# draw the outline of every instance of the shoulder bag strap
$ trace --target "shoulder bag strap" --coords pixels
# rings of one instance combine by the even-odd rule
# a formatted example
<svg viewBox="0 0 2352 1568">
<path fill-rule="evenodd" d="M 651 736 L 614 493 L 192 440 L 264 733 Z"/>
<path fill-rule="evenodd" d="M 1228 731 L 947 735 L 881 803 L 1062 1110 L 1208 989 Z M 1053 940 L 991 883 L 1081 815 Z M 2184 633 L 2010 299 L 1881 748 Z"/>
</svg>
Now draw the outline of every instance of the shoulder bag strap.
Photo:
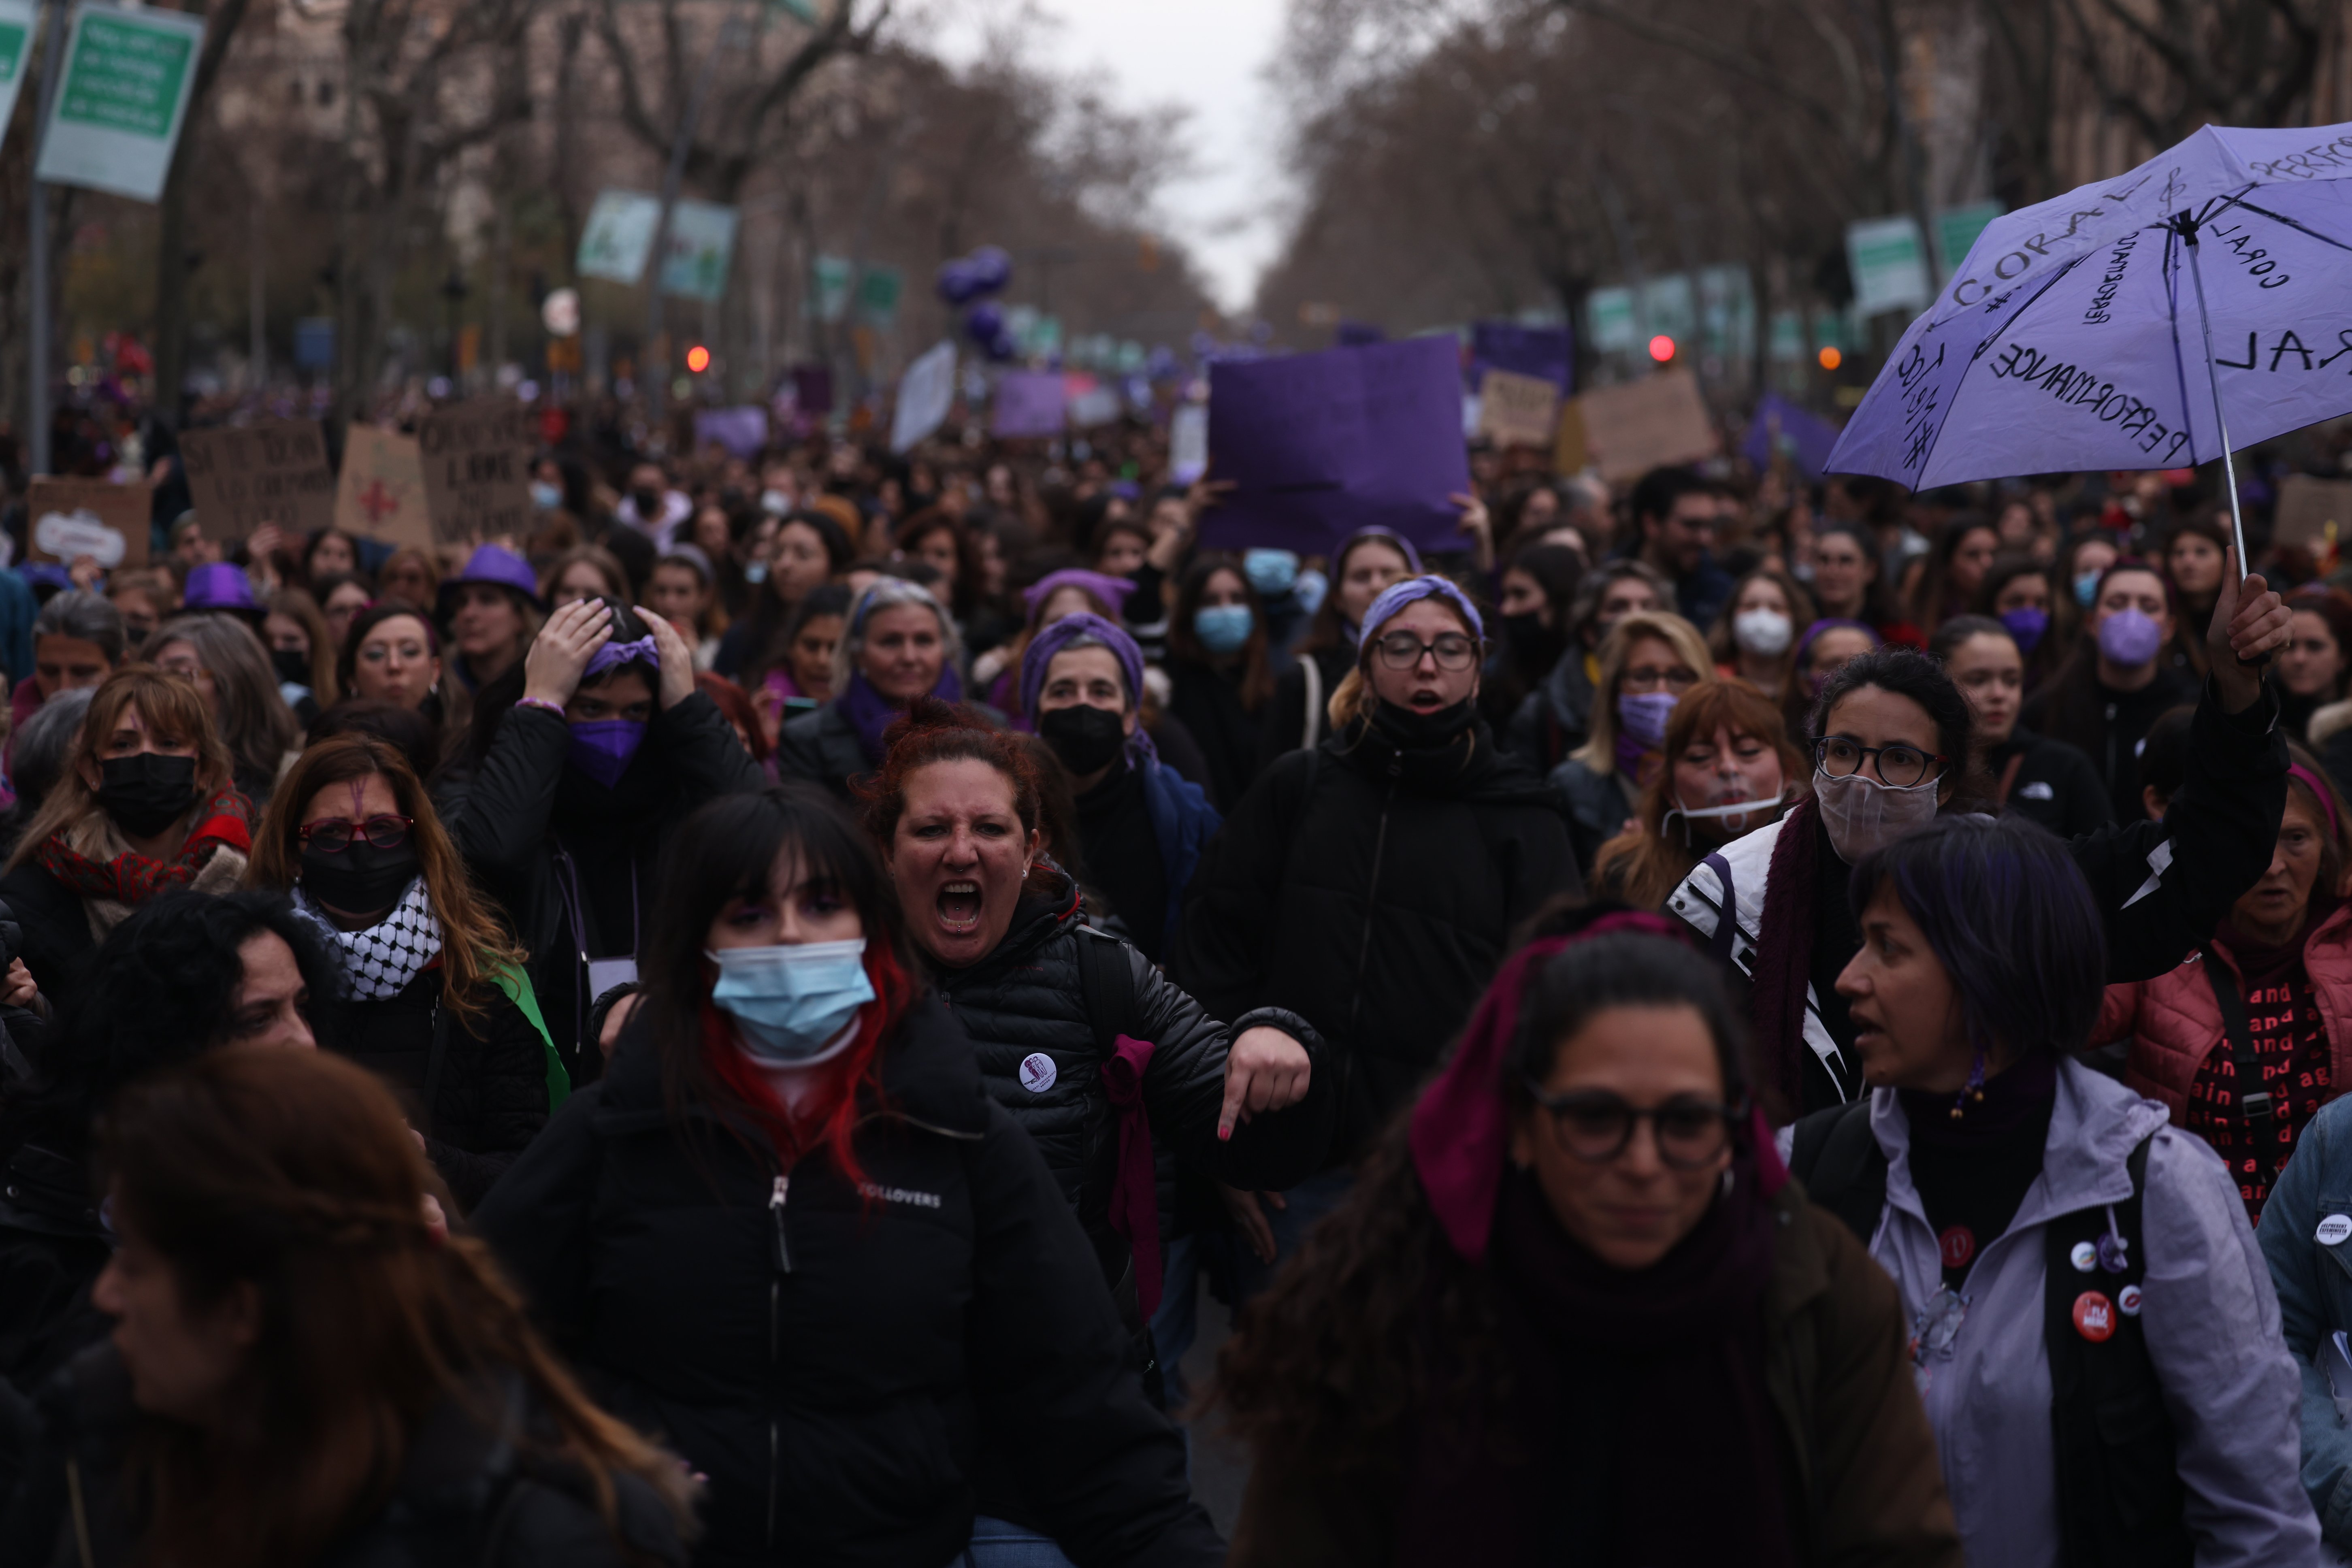
<svg viewBox="0 0 2352 1568">
<path fill-rule="evenodd" d="M 1318 660 L 1313 653 L 1302 655 L 1298 661 L 1304 682 L 1305 710 L 1300 748 L 1312 750 L 1318 742 L 1323 703 L 1322 679 Z"/>
<path fill-rule="evenodd" d="M 2252 1141 L 2259 1175 L 2265 1186 L 2272 1181 L 2275 1143 L 2276 1109 L 2255 1056 L 2244 1002 L 2234 978 L 2210 944 L 2202 949 L 2202 965 L 2219 1008 L 2234 1064 L 2236 1105 Z"/>
<path fill-rule="evenodd" d="M 2021 764 L 2024 752 L 2021 751 L 2012 756 L 2005 765 L 2000 778 L 1995 794 L 1996 808 L 2004 810 Z"/>
<path fill-rule="evenodd" d="M 1107 1059 L 1114 1053 L 1119 1035 L 1134 1033 L 1130 1026 L 1134 1010 L 1134 979 L 1124 942 L 1083 925 L 1078 931 L 1078 958 L 1081 984 L 1089 1027 L 1097 1053 Z"/>
</svg>

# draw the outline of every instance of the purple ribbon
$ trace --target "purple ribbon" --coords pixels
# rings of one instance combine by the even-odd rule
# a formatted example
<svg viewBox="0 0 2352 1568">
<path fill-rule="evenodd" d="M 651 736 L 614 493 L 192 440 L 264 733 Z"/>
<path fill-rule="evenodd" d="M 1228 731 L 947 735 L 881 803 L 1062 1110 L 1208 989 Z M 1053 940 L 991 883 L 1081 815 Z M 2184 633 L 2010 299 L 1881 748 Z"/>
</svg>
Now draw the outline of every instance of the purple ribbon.
<svg viewBox="0 0 2352 1568">
<path fill-rule="evenodd" d="M 1135 1268 L 1140 1314 L 1148 1322 L 1160 1302 L 1163 1287 L 1155 1173 L 1150 1123 L 1143 1095 L 1143 1082 L 1155 1045 L 1120 1034 L 1113 1055 L 1099 1069 L 1109 1102 L 1118 1114 L 1118 1151 L 1108 1215 L 1112 1228 L 1129 1242 Z"/>
<path fill-rule="evenodd" d="M 650 634 L 634 642 L 609 641 L 591 656 L 583 672 L 582 679 L 583 683 L 619 665 L 635 662 L 649 663 L 658 671 L 660 662 L 657 643 Z"/>
</svg>

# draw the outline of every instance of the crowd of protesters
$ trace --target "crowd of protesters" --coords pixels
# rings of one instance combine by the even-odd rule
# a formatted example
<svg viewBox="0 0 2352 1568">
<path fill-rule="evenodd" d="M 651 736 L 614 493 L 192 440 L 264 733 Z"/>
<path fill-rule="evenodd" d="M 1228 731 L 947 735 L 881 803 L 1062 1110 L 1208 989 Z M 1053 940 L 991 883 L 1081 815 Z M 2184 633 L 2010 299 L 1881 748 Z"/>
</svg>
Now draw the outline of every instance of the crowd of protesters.
<svg viewBox="0 0 2352 1568">
<path fill-rule="evenodd" d="M 2352 1060 L 2352 597 L 2305 549 L 2235 561 L 2228 511 L 2195 475 L 2080 475 L 1914 496 L 1875 480 L 1664 468 L 1616 490 L 1480 449 L 1454 512 L 1418 530 L 1364 526 L 1307 555 L 1233 536 L 1215 481 L 1170 484 L 1165 438 L 1141 421 L 1056 443 L 936 439 L 898 458 L 842 433 L 784 434 L 749 458 L 589 417 L 538 460 L 528 531 L 428 551 L 270 528 L 225 548 L 193 513 L 160 520 L 151 565 L 0 568 L 0 659 L 11 686 L 0 830 L 0 1563 L 2314 1563 L 2352 1546 L 2352 1153 L 2332 1090 Z M 1193 1494 L 1188 1426 L 1225 1422 L 1254 1459 L 1230 1548 Z M 1204 1291 L 1234 1310 L 1213 1382 L 1184 1382 Z"/>
</svg>

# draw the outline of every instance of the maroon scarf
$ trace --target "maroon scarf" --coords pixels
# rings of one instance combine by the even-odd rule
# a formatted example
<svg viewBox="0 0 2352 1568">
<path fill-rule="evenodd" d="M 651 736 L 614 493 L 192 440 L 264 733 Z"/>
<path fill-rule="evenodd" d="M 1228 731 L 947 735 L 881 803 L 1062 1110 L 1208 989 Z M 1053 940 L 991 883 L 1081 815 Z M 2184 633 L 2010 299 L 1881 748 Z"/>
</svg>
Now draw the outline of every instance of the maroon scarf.
<svg viewBox="0 0 2352 1568">
<path fill-rule="evenodd" d="M 1801 1103 L 1800 1077 L 1803 1050 L 1803 1025 L 1814 932 L 1819 868 L 1815 801 L 1808 795 L 1786 814 L 1769 862 L 1749 994 L 1752 1047 L 1759 1076 L 1782 1097 L 1781 1116 L 1792 1118 Z M 1724 918 L 1736 919 L 1736 910 L 1726 909 Z"/>
<path fill-rule="evenodd" d="M 68 847 L 63 828 L 50 837 L 33 855 L 33 861 L 78 897 L 100 899 L 135 907 L 166 889 L 188 886 L 216 849 L 224 847 L 250 855 L 250 805 L 234 788 L 222 790 L 205 804 L 178 853 L 170 859 L 155 859 L 130 850 L 109 861 L 95 860 Z"/>
</svg>

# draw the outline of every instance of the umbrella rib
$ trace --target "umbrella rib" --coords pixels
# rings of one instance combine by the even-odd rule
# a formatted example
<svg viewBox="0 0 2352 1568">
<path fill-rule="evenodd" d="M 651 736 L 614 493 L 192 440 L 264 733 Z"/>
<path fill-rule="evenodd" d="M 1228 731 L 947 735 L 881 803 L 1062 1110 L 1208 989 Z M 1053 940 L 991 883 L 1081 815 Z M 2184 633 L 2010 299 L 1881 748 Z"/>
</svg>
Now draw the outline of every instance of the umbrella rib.
<svg viewBox="0 0 2352 1568">
<path fill-rule="evenodd" d="M 2179 396 L 2182 416 L 2188 430 L 2192 465 L 2195 458 L 2194 405 L 2186 387 L 2186 370 L 2180 343 L 2179 281 L 2181 251 L 2178 233 L 2167 226 L 2165 229 L 2165 259 L 2163 264 L 2167 289 L 2168 315 L 2175 357 L 2177 391 Z"/>
<path fill-rule="evenodd" d="M 1954 382 L 1945 420 L 1937 426 L 1919 466 L 1920 479 L 1925 480 L 1932 466 L 1934 453 L 1949 424 L 1967 374 L 1979 363 L 1994 340 L 2009 330 L 2059 281 L 2084 260 L 2088 252 L 2068 260 L 2053 273 L 1999 326 L 1984 334 L 1971 351 L 1969 361 Z"/>
<path fill-rule="evenodd" d="M 2352 246 L 2315 230 L 2294 219 L 2243 200 L 2238 196 L 2224 197 L 2225 205 L 2237 206 L 2273 220 L 2324 243 L 2351 251 Z"/>
</svg>

